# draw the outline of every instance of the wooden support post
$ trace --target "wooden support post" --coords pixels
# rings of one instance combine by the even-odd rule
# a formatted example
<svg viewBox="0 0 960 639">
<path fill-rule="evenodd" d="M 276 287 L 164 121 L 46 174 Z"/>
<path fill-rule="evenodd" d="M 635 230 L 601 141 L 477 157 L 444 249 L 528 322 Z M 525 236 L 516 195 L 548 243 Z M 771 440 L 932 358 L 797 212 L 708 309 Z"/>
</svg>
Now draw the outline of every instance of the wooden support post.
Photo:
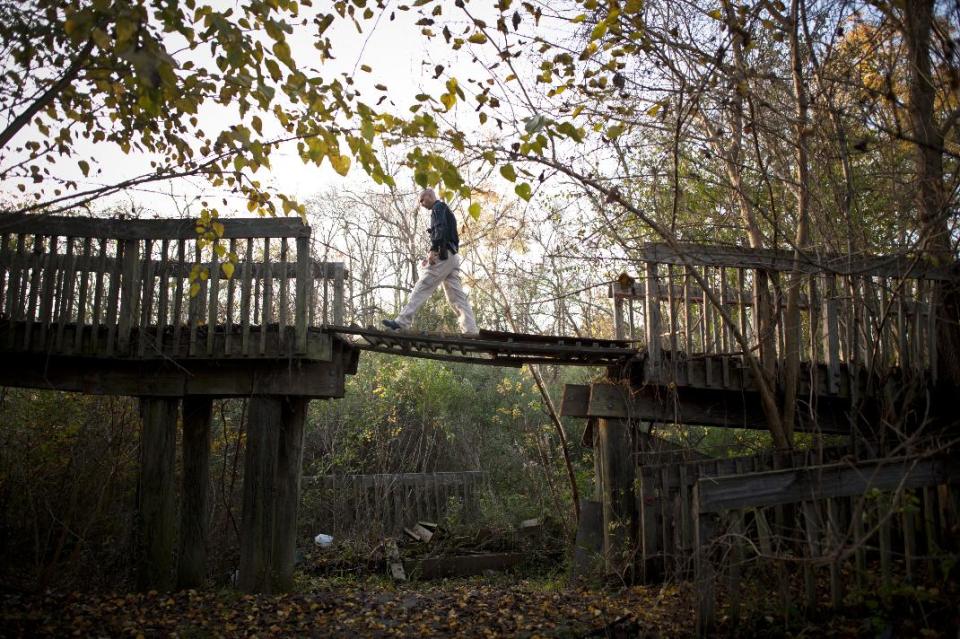
<svg viewBox="0 0 960 639">
<path fill-rule="evenodd" d="M 179 549 L 177 579 L 177 587 L 181 589 L 201 587 L 206 575 L 206 552 L 208 511 L 207 496 L 209 479 L 210 431 L 212 408 L 212 399 L 208 397 L 185 397 L 183 402 L 182 470 Z"/>
<path fill-rule="evenodd" d="M 277 453 L 282 417 L 282 400 L 278 397 L 252 397 L 249 404 L 248 415 L 241 529 L 241 546 L 238 587 L 245 592 L 272 592 L 271 583 L 274 519 L 274 505 L 277 469 Z"/>
<path fill-rule="evenodd" d="M 698 637 L 705 637 L 711 635 L 715 622 L 716 593 L 715 588 L 715 570 L 709 552 L 711 544 L 714 540 L 717 526 L 717 515 L 713 513 L 705 513 L 701 511 L 700 496 L 700 482 L 694 485 L 692 498 L 694 513 L 694 566 L 696 594 L 696 629 Z"/>
<path fill-rule="evenodd" d="M 139 505 L 140 545 L 138 560 L 138 587 L 142 590 L 169 590 L 173 584 L 173 573 L 175 530 L 175 448 L 178 399 L 172 398 L 144 397 L 140 401 L 143 424 L 140 457 Z"/>
<path fill-rule="evenodd" d="M 625 577 L 632 565 L 631 550 L 634 540 L 635 501 L 633 488 L 635 469 L 632 457 L 629 425 L 628 421 L 617 419 L 598 419 L 598 443 L 601 451 L 600 482 L 602 494 L 604 553 L 607 572 Z"/>
<path fill-rule="evenodd" d="M 250 400 L 245 467 L 239 586 L 243 591 L 271 593 L 286 591 L 292 587 L 303 429 L 307 400 L 303 398 L 255 397 Z"/>
<path fill-rule="evenodd" d="M 286 397 L 282 406 L 282 429 L 279 439 L 275 509 L 274 553 L 273 560 L 273 592 L 287 592 L 293 588 L 293 572 L 295 557 L 298 506 L 300 494 L 300 480 L 303 446 L 304 423 L 309 400 L 302 397 Z"/>
</svg>

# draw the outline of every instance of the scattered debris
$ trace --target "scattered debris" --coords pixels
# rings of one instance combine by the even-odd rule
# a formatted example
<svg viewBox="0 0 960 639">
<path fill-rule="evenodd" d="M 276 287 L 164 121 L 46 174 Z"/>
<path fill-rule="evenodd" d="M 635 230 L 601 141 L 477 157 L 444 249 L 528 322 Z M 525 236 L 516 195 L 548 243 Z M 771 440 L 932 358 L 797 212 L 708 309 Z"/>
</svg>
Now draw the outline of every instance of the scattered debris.
<svg viewBox="0 0 960 639">
<path fill-rule="evenodd" d="M 520 522 L 519 526 L 520 532 L 534 532 L 542 527 L 542 521 L 538 518 L 533 518 L 531 519 L 527 519 Z"/>
<path fill-rule="evenodd" d="M 388 539 L 385 544 L 386 554 L 392 578 L 397 581 L 406 581 L 407 579 L 403 564 L 400 560 L 400 556 L 396 541 L 392 539 Z"/>
</svg>

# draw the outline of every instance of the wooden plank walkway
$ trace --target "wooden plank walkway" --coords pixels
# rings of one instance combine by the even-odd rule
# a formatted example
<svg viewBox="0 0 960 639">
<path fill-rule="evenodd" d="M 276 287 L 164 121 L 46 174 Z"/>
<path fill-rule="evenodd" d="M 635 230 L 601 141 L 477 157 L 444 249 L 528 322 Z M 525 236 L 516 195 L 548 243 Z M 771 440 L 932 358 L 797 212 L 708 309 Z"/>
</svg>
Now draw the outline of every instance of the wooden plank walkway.
<svg viewBox="0 0 960 639">
<path fill-rule="evenodd" d="M 326 330 L 345 337 L 353 337 L 351 343 L 359 349 L 412 357 L 507 367 L 519 367 L 525 364 L 556 364 L 582 366 L 606 366 L 624 363 L 637 356 L 639 350 L 626 341 L 558 336 L 546 336 L 482 330 L 476 335 L 470 335 L 404 331 L 389 331 L 353 326 L 328 326 Z"/>
</svg>

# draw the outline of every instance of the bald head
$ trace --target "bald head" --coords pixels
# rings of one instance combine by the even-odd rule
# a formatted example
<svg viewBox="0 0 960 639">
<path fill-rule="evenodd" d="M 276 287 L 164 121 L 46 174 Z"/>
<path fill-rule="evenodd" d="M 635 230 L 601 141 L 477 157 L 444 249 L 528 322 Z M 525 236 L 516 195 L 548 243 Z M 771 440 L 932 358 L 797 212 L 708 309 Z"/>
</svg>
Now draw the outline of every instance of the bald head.
<svg viewBox="0 0 960 639">
<path fill-rule="evenodd" d="M 426 188 L 420 193 L 419 197 L 419 201 L 422 207 L 428 209 L 432 208 L 432 207 L 437 200 L 436 192 L 431 188 Z"/>
</svg>

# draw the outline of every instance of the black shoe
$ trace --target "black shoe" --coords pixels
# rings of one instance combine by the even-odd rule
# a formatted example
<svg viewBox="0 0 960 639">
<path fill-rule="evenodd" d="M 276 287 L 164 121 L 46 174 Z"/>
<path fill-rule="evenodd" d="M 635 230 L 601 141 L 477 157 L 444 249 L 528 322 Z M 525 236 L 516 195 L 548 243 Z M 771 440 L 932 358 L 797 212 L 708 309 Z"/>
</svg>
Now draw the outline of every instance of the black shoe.
<svg viewBox="0 0 960 639">
<path fill-rule="evenodd" d="M 397 331 L 402 328 L 400 324 L 394 320 L 390 319 L 383 319 L 382 324 L 386 327 L 391 330 Z"/>
</svg>

